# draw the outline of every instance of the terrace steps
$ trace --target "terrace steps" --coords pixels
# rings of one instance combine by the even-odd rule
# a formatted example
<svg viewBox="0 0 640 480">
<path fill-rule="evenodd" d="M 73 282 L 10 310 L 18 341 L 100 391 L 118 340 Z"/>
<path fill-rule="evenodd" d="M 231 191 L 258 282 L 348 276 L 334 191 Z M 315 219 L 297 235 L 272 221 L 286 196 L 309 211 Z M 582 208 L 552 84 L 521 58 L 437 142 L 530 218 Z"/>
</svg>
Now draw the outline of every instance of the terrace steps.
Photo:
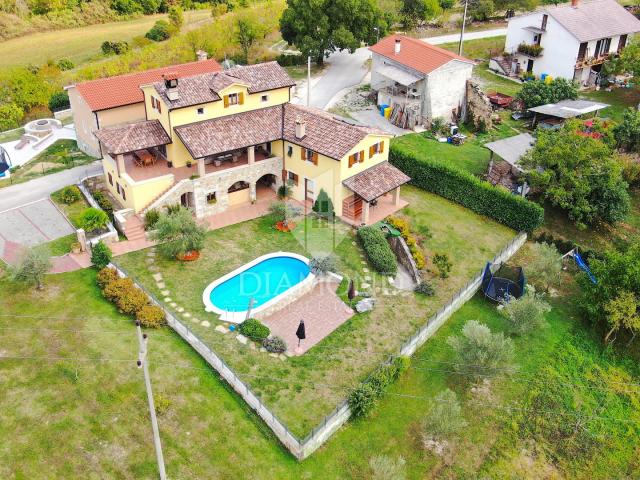
<svg viewBox="0 0 640 480">
<path fill-rule="evenodd" d="M 144 229 L 144 223 L 141 218 L 137 214 L 127 219 L 124 233 L 129 241 L 141 240 L 146 238 L 146 233 Z"/>
</svg>

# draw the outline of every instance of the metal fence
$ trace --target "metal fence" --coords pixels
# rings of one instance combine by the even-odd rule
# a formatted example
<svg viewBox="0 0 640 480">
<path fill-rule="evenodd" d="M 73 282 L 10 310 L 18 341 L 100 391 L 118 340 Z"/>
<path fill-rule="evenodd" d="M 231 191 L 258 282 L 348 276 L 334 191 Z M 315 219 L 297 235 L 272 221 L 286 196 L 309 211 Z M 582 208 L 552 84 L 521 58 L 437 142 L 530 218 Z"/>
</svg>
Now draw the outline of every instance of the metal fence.
<svg viewBox="0 0 640 480">
<path fill-rule="evenodd" d="M 122 267 L 112 263 L 122 276 L 127 276 L 151 298 L 152 302 L 164 310 L 168 324 L 202 356 L 249 405 L 271 429 L 286 448 L 299 460 L 306 458 L 318 448 L 350 418 L 348 400 L 344 399 L 303 439 L 298 439 L 276 415 L 270 411 L 255 393 L 240 378 L 231 367 L 182 322 L 161 302 Z M 463 287 L 441 308 L 401 347 L 399 355 L 410 356 L 431 337 L 448 318 L 477 292 L 482 282 L 483 269 Z M 527 234 L 522 232 L 506 245 L 492 260 L 494 270 L 496 270 L 526 243 Z"/>
</svg>

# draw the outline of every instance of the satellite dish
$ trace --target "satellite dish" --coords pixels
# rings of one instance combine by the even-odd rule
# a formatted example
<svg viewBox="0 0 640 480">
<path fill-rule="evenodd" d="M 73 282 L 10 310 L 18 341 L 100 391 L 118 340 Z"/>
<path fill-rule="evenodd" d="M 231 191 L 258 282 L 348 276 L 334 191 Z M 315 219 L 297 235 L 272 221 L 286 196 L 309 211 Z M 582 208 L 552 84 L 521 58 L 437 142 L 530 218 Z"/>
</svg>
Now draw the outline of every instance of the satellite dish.
<svg viewBox="0 0 640 480">
<path fill-rule="evenodd" d="M 11 168 L 11 164 L 8 152 L 1 145 L 0 148 L 0 177 L 4 177 L 5 176 L 7 171 Z"/>
</svg>

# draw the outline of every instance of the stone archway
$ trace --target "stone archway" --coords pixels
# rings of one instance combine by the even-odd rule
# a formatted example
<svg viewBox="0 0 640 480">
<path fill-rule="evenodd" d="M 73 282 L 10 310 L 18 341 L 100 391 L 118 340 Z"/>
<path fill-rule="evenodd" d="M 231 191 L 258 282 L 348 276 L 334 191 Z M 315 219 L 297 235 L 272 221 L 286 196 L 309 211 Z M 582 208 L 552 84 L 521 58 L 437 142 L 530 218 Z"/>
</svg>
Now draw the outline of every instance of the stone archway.
<svg viewBox="0 0 640 480">
<path fill-rule="evenodd" d="M 180 203 L 183 207 L 191 209 L 195 208 L 196 204 L 195 203 L 195 198 L 194 193 L 193 191 L 189 191 L 184 193 L 180 196 Z"/>
<path fill-rule="evenodd" d="M 254 198 L 252 185 L 250 182 L 243 180 L 238 180 L 231 184 L 227 189 L 228 205 L 231 206 L 246 204 L 251 202 Z"/>
</svg>

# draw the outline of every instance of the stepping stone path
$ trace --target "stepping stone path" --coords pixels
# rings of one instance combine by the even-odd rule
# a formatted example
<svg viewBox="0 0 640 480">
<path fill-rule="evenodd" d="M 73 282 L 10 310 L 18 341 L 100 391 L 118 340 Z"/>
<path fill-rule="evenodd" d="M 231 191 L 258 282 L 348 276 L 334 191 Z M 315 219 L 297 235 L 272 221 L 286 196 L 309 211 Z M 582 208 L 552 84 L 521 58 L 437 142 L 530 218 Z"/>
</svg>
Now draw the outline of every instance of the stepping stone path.
<svg viewBox="0 0 640 480">
<path fill-rule="evenodd" d="M 217 325 L 214 330 L 220 333 L 225 334 L 229 331 L 226 328 L 220 325 Z"/>
<path fill-rule="evenodd" d="M 149 271 L 158 272 L 160 270 L 158 266 L 153 265 L 149 267 Z"/>
<path fill-rule="evenodd" d="M 192 315 L 188 312 L 185 312 L 183 316 L 186 318 L 190 318 L 191 316 Z"/>
<path fill-rule="evenodd" d="M 163 278 L 162 274 L 160 273 L 156 273 L 152 275 L 153 279 L 157 282 L 160 282 Z"/>
<path fill-rule="evenodd" d="M 364 277 L 366 281 L 371 281 L 372 279 L 372 277 L 367 275 L 367 276 Z"/>
<path fill-rule="evenodd" d="M 361 260 L 361 264 L 365 265 L 368 263 L 364 260 Z"/>
<path fill-rule="evenodd" d="M 287 358 L 284 354 L 280 354 L 279 353 L 278 358 L 283 361 L 287 359 Z"/>
<path fill-rule="evenodd" d="M 176 308 L 177 312 L 182 313 L 185 311 L 183 307 L 178 307 Z"/>
<path fill-rule="evenodd" d="M 162 290 L 161 293 L 164 296 L 169 296 L 170 292 L 169 290 Z"/>
<path fill-rule="evenodd" d="M 201 326 L 206 327 L 210 327 L 210 323 L 206 320 L 201 322 Z"/>
<path fill-rule="evenodd" d="M 160 289 L 165 289 L 166 287 L 165 283 L 163 282 L 157 282 L 157 287 Z"/>
<path fill-rule="evenodd" d="M 200 320 L 194 317 L 194 318 L 191 319 L 192 322 L 197 324 L 200 323 Z"/>
<path fill-rule="evenodd" d="M 260 352 L 265 353 L 268 351 L 263 347 L 262 346 L 259 350 Z"/>
<path fill-rule="evenodd" d="M 363 268 L 363 272 L 368 273 L 369 271 L 369 269 L 367 268 Z"/>
<path fill-rule="evenodd" d="M 170 297 L 165 297 L 164 300 L 165 303 L 168 303 L 173 306 L 172 302 L 172 298 Z"/>
<path fill-rule="evenodd" d="M 367 289 L 371 287 L 372 286 L 368 283 L 363 283 L 361 286 L 362 289 Z"/>
<path fill-rule="evenodd" d="M 255 344 L 254 342 L 250 342 L 249 345 L 250 349 L 255 350 L 256 348 Z"/>
<path fill-rule="evenodd" d="M 269 353 L 269 356 L 274 358 L 278 358 L 278 354 L 274 353 Z"/>
<path fill-rule="evenodd" d="M 243 336 L 242 334 L 238 334 L 236 337 L 237 340 L 242 344 L 246 345 L 248 340 L 247 341 L 247 337 Z"/>
<path fill-rule="evenodd" d="M 177 307 L 177 303 L 173 302 L 171 302 L 170 305 L 171 307 L 175 308 Z"/>
</svg>

